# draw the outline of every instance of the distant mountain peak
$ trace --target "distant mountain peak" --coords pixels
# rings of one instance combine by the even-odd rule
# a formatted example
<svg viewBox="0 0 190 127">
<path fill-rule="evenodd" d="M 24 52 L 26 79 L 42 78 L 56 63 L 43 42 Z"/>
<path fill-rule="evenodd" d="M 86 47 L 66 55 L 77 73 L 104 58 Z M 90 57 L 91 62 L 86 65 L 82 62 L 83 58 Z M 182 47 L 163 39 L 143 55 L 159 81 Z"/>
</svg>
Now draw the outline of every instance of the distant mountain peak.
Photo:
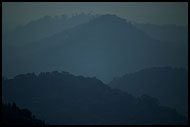
<svg viewBox="0 0 190 127">
<path fill-rule="evenodd" d="M 116 24 L 120 23 L 125 24 L 123 23 L 128 23 L 126 20 L 126 19 L 116 16 L 118 15 L 112 14 L 107 14 L 99 16 L 97 18 L 92 21 L 94 22 L 107 23 L 111 24 L 109 23 L 115 24 L 116 22 Z"/>
</svg>

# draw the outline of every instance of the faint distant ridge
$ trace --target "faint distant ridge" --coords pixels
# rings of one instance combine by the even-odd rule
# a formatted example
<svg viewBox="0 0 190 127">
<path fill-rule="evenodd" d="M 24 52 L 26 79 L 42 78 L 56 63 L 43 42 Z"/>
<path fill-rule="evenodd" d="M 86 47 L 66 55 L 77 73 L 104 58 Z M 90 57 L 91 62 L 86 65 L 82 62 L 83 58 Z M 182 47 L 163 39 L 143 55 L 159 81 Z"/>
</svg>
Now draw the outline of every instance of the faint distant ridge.
<svg viewBox="0 0 190 127">
<path fill-rule="evenodd" d="M 185 45 L 187 46 L 188 42 L 188 28 L 184 26 L 170 25 L 171 24 L 165 25 L 148 24 L 143 24 L 133 23 L 133 25 L 137 27 L 139 29 L 143 31 L 149 35 L 151 37 L 158 40 L 165 41 L 172 43 L 172 44 Z"/>
<path fill-rule="evenodd" d="M 188 73 L 187 69 L 183 68 L 180 68 L 168 66 L 163 66 L 165 67 L 155 67 L 145 68 L 138 71 L 132 73 L 128 73 L 124 75 L 123 76 L 123 77 L 127 77 L 129 75 L 134 74 L 138 72 L 139 73 L 148 73 L 146 72 L 150 73 L 163 72 L 167 72 L 174 71 L 175 72 L 176 70 L 176 73 L 182 72 L 182 73 L 186 72 L 184 73 Z"/>
<path fill-rule="evenodd" d="M 114 14 L 103 14 L 105 15 L 100 15 L 95 18 L 86 24 L 89 26 L 92 25 L 92 26 L 95 25 L 96 27 L 100 27 L 100 28 L 102 27 L 113 31 L 114 33 L 115 29 L 116 31 L 117 29 L 120 34 L 122 30 L 126 28 L 127 29 L 131 30 L 132 29 L 137 29 L 132 25 L 131 21 L 126 20 L 128 19 L 122 18 Z"/>
<path fill-rule="evenodd" d="M 94 19 L 93 22 L 97 23 L 101 23 L 105 24 L 108 23 L 112 23 L 114 26 L 114 24 L 119 22 L 122 23 L 120 22 L 127 23 L 127 20 L 123 18 L 116 16 L 118 15 L 112 14 L 104 14 L 106 15 L 101 15 Z"/>
<path fill-rule="evenodd" d="M 175 109 L 164 106 L 162 106 L 157 99 L 148 95 L 143 95 L 140 97 L 135 97 L 128 93 L 115 88 L 111 88 L 96 78 L 95 77 L 91 77 L 75 76 L 67 72 L 61 72 L 56 71 L 52 72 L 44 72 L 37 75 L 34 73 L 23 74 L 15 76 L 15 78 L 11 79 L 4 79 L 2 83 L 3 83 L 3 102 L 10 102 L 14 101 L 19 105 L 30 108 L 32 112 L 33 112 L 46 121 L 51 124 L 56 124 L 75 125 L 79 124 L 86 125 L 104 125 L 108 125 L 112 124 L 117 125 L 128 124 L 126 125 L 135 124 L 159 124 L 163 125 L 167 124 L 176 125 L 187 124 L 187 119 L 183 116 L 178 113 Z"/>
<path fill-rule="evenodd" d="M 96 15 L 81 13 L 80 14 L 76 14 L 72 16 L 63 15 L 59 16 L 45 16 L 37 20 L 34 20 L 26 24 L 27 25 L 20 26 L 15 29 L 11 32 L 4 35 L 4 41 L 6 41 L 2 43 L 8 43 L 8 45 L 20 45 L 20 46 L 28 44 L 30 42 L 37 41 L 46 37 L 52 36 L 54 34 L 67 29 L 71 28 L 80 24 L 85 23 L 93 19 L 98 16 L 96 13 Z"/>
</svg>

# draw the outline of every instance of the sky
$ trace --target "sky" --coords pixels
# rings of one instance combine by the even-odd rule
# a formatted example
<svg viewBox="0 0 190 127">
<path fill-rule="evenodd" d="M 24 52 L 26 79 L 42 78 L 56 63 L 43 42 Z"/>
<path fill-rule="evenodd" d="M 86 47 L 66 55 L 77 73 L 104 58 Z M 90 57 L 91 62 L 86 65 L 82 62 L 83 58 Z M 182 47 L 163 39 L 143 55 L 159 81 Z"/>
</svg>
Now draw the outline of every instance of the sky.
<svg viewBox="0 0 190 127">
<path fill-rule="evenodd" d="M 138 23 L 148 23 L 162 25 L 167 24 L 171 24 L 187 26 L 188 24 L 188 3 L 186 2 L 131 2 L 3 2 L 2 5 L 2 24 L 10 27 L 13 26 L 26 24 L 32 20 L 35 20 L 40 18 L 46 15 L 53 16 L 60 16 L 64 14 L 66 14 L 70 16 L 73 14 L 80 13 L 85 12 L 83 13 L 102 14 L 115 14 L 121 17 L 125 18 L 130 21 Z"/>
</svg>

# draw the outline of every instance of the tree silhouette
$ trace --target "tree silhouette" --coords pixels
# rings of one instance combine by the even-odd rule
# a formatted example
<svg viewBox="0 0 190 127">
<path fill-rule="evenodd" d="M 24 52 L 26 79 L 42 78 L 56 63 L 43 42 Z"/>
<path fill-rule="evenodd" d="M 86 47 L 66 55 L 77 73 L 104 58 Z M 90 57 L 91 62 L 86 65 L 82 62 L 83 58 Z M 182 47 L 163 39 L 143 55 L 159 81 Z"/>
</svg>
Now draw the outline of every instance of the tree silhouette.
<svg viewBox="0 0 190 127">
<path fill-rule="evenodd" d="M 32 113 L 27 109 L 20 109 L 20 108 L 16 106 L 16 103 L 12 103 L 12 106 L 10 107 L 11 104 L 10 103 L 6 104 L 2 104 L 3 124 L 4 125 L 44 125 L 45 123 L 46 122 L 36 119 L 34 115 L 33 116 L 32 118 Z"/>
</svg>

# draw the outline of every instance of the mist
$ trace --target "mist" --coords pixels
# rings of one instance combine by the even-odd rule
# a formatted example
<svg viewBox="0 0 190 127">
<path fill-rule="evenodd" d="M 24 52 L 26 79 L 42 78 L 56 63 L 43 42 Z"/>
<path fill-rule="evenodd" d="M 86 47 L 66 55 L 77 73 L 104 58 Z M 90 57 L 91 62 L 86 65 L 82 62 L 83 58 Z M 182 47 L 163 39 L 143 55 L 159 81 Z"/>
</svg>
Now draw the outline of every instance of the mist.
<svg viewBox="0 0 190 127">
<path fill-rule="evenodd" d="M 147 124 L 177 125 L 187 124 L 188 114 L 188 38 L 188 3 L 184 2 L 173 3 L 165 2 L 113 2 L 50 2 L 3 2 L 2 7 L 2 67 L 3 83 L 2 87 L 4 119 L 4 124 L 41 124 L 76 125 L 132 125 Z M 16 114 L 12 116 L 9 114 Z"/>
</svg>

